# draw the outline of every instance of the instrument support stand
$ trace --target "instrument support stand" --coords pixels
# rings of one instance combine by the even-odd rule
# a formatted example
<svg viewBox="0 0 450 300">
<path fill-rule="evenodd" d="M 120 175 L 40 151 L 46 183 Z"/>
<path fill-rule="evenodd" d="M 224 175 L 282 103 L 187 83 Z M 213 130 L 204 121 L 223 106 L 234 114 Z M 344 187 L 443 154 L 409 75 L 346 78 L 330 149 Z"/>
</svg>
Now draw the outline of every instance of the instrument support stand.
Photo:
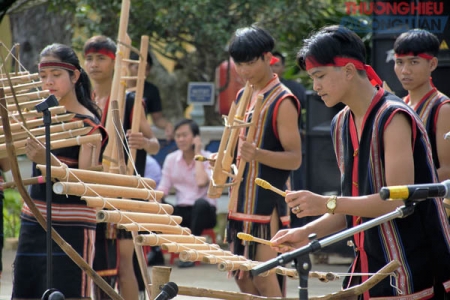
<svg viewBox="0 0 450 300">
<path fill-rule="evenodd" d="M 57 300 L 64 299 L 64 296 L 58 291 L 52 288 L 52 237 L 51 233 L 52 223 L 51 219 L 52 207 L 52 193 L 51 170 L 51 146 L 50 135 L 51 115 L 49 109 L 51 107 L 58 106 L 58 101 L 54 95 L 50 95 L 47 99 L 35 106 L 36 110 L 43 113 L 43 121 L 45 128 L 46 169 L 46 201 L 47 223 L 46 237 L 47 259 L 47 286 L 48 290 L 44 293 L 42 299 L 53 299 Z"/>
<path fill-rule="evenodd" d="M 403 218 L 413 213 L 414 211 L 415 202 L 409 201 L 405 201 L 405 205 L 396 209 L 396 210 L 356 226 L 340 232 L 318 241 L 315 234 L 311 234 L 308 238 L 312 241 L 307 245 L 293 251 L 282 254 L 273 259 L 272 259 L 257 266 L 250 271 L 253 277 L 270 270 L 278 266 L 282 266 L 296 259 L 297 261 L 297 269 L 299 277 L 299 300 L 308 300 L 308 278 L 311 265 L 309 254 L 317 251 L 322 248 L 344 239 L 352 237 L 356 233 L 369 229 L 396 218 Z"/>
</svg>

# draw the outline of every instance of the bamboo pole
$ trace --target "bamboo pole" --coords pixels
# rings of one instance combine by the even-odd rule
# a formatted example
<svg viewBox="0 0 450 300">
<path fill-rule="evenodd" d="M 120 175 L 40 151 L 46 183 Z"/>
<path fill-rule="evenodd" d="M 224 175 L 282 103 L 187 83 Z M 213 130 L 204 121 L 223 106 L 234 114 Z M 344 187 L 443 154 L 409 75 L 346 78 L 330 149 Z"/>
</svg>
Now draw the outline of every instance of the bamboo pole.
<svg viewBox="0 0 450 300">
<path fill-rule="evenodd" d="M 52 177 L 57 178 L 62 181 L 67 181 L 76 182 L 81 181 L 87 183 L 93 183 L 109 185 L 116 186 L 121 186 L 137 188 L 141 189 L 148 188 L 155 188 L 156 184 L 152 179 L 148 178 L 143 178 L 136 176 L 132 176 L 102 172 L 91 171 L 87 170 L 75 169 L 59 166 L 51 166 L 51 173 Z M 36 167 L 40 170 L 44 177 L 46 174 L 46 170 L 45 165 L 38 164 Z M 101 195 L 105 198 L 107 196 Z M 111 196 L 115 198 L 115 196 Z"/>
</svg>

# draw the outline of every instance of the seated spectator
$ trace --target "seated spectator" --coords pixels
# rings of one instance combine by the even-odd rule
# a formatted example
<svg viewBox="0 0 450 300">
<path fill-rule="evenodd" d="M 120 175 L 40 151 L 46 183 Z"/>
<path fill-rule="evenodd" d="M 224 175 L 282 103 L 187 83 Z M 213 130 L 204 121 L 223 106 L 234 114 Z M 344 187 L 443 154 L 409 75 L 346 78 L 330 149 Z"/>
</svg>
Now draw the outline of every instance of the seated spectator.
<svg viewBox="0 0 450 300">
<path fill-rule="evenodd" d="M 206 197 L 209 184 L 210 172 L 209 162 L 202 162 L 194 160 L 195 155 L 200 155 L 209 157 L 209 152 L 202 150 L 199 127 L 193 120 L 187 119 L 183 119 L 174 126 L 174 137 L 178 150 L 169 154 L 164 161 L 161 180 L 156 190 L 162 191 L 167 196 L 171 188 L 175 189 L 176 202 L 174 206 L 174 211 L 173 215 L 177 215 L 183 218 L 181 226 L 191 228 L 192 235 L 200 236 L 204 229 L 213 228 L 216 224 L 216 202 Z M 185 262 L 179 261 L 179 267 L 189 267 L 194 266 L 194 262 Z"/>
</svg>

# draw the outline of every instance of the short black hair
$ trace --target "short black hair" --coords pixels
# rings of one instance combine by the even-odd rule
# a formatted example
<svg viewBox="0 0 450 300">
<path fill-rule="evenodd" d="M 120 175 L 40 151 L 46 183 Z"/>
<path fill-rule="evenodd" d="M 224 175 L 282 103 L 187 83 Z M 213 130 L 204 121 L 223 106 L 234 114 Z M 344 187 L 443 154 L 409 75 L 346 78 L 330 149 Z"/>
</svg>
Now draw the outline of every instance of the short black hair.
<svg viewBox="0 0 450 300">
<path fill-rule="evenodd" d="M 262 58 L 264 53 L 270 52 L 273 50 L 275 43 L 274 39 L 268 31 L 256 25 L 253 25 L 249 27 L 240 28 L 236 30 L 231 39 L 229 44 L 228 51 L 233 60 L 238 63 L 251 61 L 257 58 Z"/>
<path fill-rule="evenodd" d="M 93 49 L 95 53 L 102 49 L 106 49 L 116 54 L 117 48 L 116 44 L 115 43 L 111 38 L 101 35 L 97 35 L 92 37 L 85 42 L 83 50 L 83 54 Z"/>
<path fill-rule="evenodd" d="M 277 57 L 280 58 L 281 62 L 284 67 L 285 64 L 285 59 L 284 55 L 280 52 L 276 51 L 274 51 L 273 50 L 272 55 Z"/>
<path fill-rule="evenodd" d="M 403 54 L 412 53 L 416 56 L 421 53 L 426 53 L 434 56 L 438 55 L 440 46 L 439 39 L 432 33 L 423 29 L 413 29 L 408 31 L 401 34 L 396 40 L 394 44 L 394 52 L 397 54 Z"/>
<path fill-rule="evenodd" d="M 147 63 L 149 67 L 153 66 L 153 60 L 151 55 L 150 52 L 147 52 Z M 134 60 L 138 60 L 139 58 L 139 54 L 133 51 L 131 51 L 130 54 L 130 59 Z"/>
<path fill-rule="evenodd" d="M 304 44 L 297 54 L 297 65 L 304 70 L 306 70 L 306 62 L 307 58 L 311 57 L 318 63 L 322 65 L 333 64 L 336 57 L 343 57 L 352 58 L 365 63 L 366 57 L 366 52 L 364 44 L 359 36 L 348 28 L 337 25 L 324 27 L 316 33 L 314 33 L 308 38 L 304 40 Z"/>
<path fill-rule="evenodd" d="M 174 125 L 174 133 L 180 127 L 184 125 L 189 125 L 190 128 L 193 135 L 194 136 L 200 135 L 200 130 L 198 125 L 194 120 L 190 119 L 183 119 L 179 121 Z"/>
</svg>

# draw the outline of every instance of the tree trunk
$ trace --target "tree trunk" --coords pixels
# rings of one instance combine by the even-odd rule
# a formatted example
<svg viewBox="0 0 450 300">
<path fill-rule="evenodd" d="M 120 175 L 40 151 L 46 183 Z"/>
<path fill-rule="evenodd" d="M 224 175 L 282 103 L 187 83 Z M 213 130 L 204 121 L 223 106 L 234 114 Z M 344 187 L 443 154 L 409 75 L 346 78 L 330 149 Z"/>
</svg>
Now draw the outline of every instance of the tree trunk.
<svg viewBox="0 0 450 300">
<path fill-rule="evenodd" d="M 39 55 L 42 49 L 49 44 L 56 43 L 71 45 L 73 32 L 71 27 L 73 16 L 69 14 L 62 14 L 47 11 L 47 4 L 42 4 L 20 11 L 10 13 L 10 19 L 13 44 L 20 43 L 20 61 L 23 67 L 32 73 L 38 72 L 37 64 L 39 60 Z"/>
</svg>

